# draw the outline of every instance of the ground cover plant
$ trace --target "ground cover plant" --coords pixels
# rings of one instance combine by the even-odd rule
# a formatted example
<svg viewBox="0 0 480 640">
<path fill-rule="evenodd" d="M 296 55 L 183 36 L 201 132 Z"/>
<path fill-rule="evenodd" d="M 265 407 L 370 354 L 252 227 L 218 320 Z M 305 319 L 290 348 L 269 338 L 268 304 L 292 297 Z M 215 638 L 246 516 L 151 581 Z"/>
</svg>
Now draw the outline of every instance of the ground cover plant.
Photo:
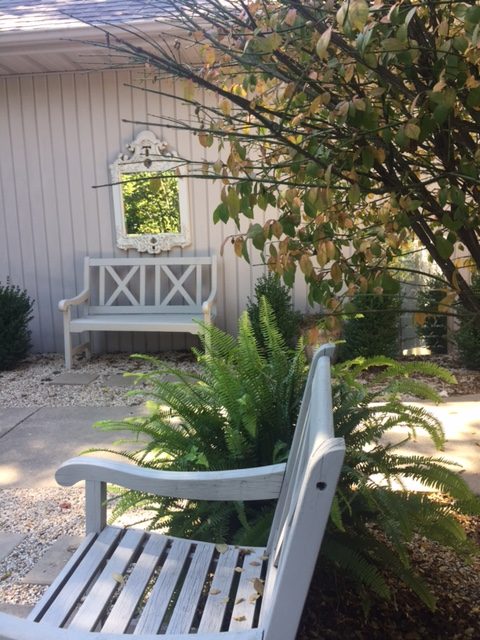
<svg viewBox="0 0 480 640">
<path fill-rule="evenodd" d="M 301 314 L 293 308 L 292 297 L 291 290 L 284 285 L 278 275 L 273 273 L 269 273 L 262 276 L 256 281 L 254 289 L 255 293 L 254 299 L 248 298 L 246 309 L 258 344 L 263 344 L 263 334 L 260 319 L 260 309 L 262 297 L 266 299 L 275 316 L 276 324 L 284 339 L 286 344 L 290 347 L 294 346 L 299 336 L 300 330 Z"/>
<path fill-rule="evenodd" d="M 342 337 L 344 341 L 339 346 L 338 352 L 341 359 L 346 360 L 360 356 L 367 357 L 381 355 L 394 358 L 398 356 L 400 351 L 400 323 L 401 303 L 399 294 L 376 294 L 372 291 L 363 293 L 357 293 L 352 299 L 352 306 L 357 309 L 357 313 L 350 315 L 345 319 L 342 329 Z"/>
<path fill-rule="evenodd" d="M 425 340 L 425 344 L 433 354 L 446 354 L 448 349 L 447 322 L 447 315 L 443 314 L 439 311 L 439 306 L 445 294 L 444 290 L 433 281 L 428 283 L 420 289 L 417 296 L 418 302 L 418 310 L 426 315 L 417 326 L 417 333 Z"/>
<path fill-rule="evenodd" d="M 439 449 L 445 441 L 440 423 L 424 409 L 400 402 L 404 392 L 418 397 L 438 400 L 437 393 L 414 375 L 435 376 L 451 384 L 452 376 L 432 363 L 400 363 L 381 357 L 346 362 L 333 367 L 334 418 L 336 433 L 346 439 L 347 454 L 321 552 L 321 566 L 332 576 L 346 577 L 355 585 L 366 612 L 372 597 L 394 598 L 388 576 L 397 576 L 432 610 L 436 599 L 410 562 L 407 546 L 418 534 L 466 554 L 474 551 L 456 517 L 460 513 L 478 513 L 480 506 L 455 467 L 440 457 L 406 455 L 397 451 L 399 445 L 384 440 L 392 428 L 401 428 L 402 443 L 422 429 Z M 288 349 L 275 323 L 274 315 L 264 299 L 260 317 L 265 347 L 258 345 L 247 313 L 241 317 L 238 340 L 211 326 L 204 327 L 209 348 L 196 354 L 201 373 L 191 376 L 159 363 L 155 372 L 137 376 L 150 384 L 150 416 L 100 424 L 100 428 L 125 431 L 136 451 L 124 447 L 123 455 L 141 466 L 174 470 L 213 470 L 264 465 L 286 460 L 306 377 L 306 368 L 301 342 L 296 350 Z M 172 534 L 210 540 L 262 544 L 266 539 L 274 506 L 269 503 L 210 503 L 169 499 L 128 491 L 121 495 L 114 517 L 134 505 L 149 511 L 150 527 L 166 527 Z M 396 489 L 395 485 L 414 479 L 449 497 L 448 503 L 439 503 L 428 494 Z M 366 369 L 374 373 L 368 384 L 360 382 Z"/>
<path fill-rule="evenodd" d="M 477 315 L 471 312 L 461 305 L 458 311 L 459 326 L 454 337 L 459 353 L 460 358 L 464 365 L 468 368 L 476 370 L 480 370 L 480 325 Z M 472 279 L 472 289 L 480 301 L 480 275 L 474 275 Z"/>
<path fill-rule="evenodd" d="M 26 357 L 30 348 L 30 332 L 28 325 L 32 317 L 33 302 L 26 291 L 8 282 L 0 285 L 0 370 L 7 370 L 12 368 Z"/>
</svg>

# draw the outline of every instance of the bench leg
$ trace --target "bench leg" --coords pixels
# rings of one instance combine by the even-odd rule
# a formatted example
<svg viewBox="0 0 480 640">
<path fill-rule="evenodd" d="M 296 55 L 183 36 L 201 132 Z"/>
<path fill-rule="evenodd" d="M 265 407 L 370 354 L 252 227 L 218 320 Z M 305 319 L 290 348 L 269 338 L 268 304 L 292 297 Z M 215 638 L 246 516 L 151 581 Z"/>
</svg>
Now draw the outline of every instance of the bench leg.
<svg viewBox="0 0 480 640">
<path fill-rule="evenodd" d="M 72 334 L 67 329 L 64 334 L 64 340 L 65 362 L 65 368 L 69 371 L 72 367 Z"/>
</svg>

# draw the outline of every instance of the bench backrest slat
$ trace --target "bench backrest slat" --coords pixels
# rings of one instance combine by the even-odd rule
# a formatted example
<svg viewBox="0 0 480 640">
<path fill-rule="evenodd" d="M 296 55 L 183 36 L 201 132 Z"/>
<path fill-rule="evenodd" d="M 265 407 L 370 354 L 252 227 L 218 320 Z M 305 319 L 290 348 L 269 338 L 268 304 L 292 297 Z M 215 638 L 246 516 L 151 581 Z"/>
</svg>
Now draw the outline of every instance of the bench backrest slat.
<svg viewBox="0 0 480 640">
<path fill-rule="evenodd" d="M 113 314 L 147 314 L 151 313 L 172 314 L 201 314 L 203 301 L 207 299 L 211 293 L 217 291 L 216 256 L 205 257 L 153 258 L 85 258 L 85 287 L 91 290 L 89 313 L 94 315 Z"/>
</svg>

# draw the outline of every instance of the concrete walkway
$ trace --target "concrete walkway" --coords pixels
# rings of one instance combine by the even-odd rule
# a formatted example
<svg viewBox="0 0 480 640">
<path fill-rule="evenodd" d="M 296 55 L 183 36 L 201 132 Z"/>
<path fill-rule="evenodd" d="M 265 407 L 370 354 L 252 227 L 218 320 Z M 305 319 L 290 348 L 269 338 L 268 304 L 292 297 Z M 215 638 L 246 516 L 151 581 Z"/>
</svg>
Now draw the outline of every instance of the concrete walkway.
<svg viewBox="0 0 480 640">
<path fill-rule="evenodd" d="M 20 409 L 0 409 L 0 488 L 57 486 L 54 479 L 54 472 L 62 462 L 88 448 L 95 446 L 110 446 L 121 435 L 92 428 L 94 421 L 105 419 L 118 419 L 143 413 L 143 407 L 63 407 L 59 408 Z M 406 450 L 427 455 L 440 455 L 458 463 L 463 467 L 464 478 L 476 493 L 480 494 L 480 395 L 451 397 L 441 405 L 424 405 L 442 421 L 446 433 L 447 443 L 443 452 L 436 452 L 428 437 L 419 431 L 417 441 L 405 445 Z M 399 429 L 389 440 L 402 439 L 404 435 Z"/>
<path fill-rule="evenodd" d="M 61 463 L 90 447 L 111 447 L 115 440 L 126 435 L 121 433 L 105 432 L 92 427 L 93 423 L 99 420 L 116 420 L 144 413 L 143 407 L 45 407 L 32 409 L 18 408 L 0 409 L 0 488 L 56 487 L 54 473 Z"/>
</svg>

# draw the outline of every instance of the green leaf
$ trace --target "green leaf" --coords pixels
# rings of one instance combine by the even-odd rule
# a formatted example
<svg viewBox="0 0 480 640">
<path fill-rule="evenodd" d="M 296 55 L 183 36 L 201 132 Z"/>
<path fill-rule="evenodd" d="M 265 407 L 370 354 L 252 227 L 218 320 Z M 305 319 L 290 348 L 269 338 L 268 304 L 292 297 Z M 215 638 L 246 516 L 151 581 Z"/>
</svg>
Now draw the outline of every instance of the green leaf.
<svg viewBox="0 0 480 640">
<path fill-rule="evenodd" d="M 232 218 L 236 218 L 240 210 L 240 200 L 238 195 L 236 189 L 231 187 L 228 191 L 227 200 L 226 204 L 227 204 L 229 215 Z"/>
<path fill-rule="evenodd" d="M 465 15 L 465 22 L 468 22 L 472 24 L 476 24 L 480 23 L 480 7 L 478 6 L 474 6 L 466 10 Z"/>
<path fill-rule="evenodd" d="M 213 220 L 214 224 L 216 224 L 220 221 L 224 222 L 225 223 L 228 221 L 229 217 L 228 209 L 225 203 L 221 203 L 221 204 L 217 206 L 213 213 Z"/>
<path fill-rule="evenodd" d="M 294 284 L 295 280 L 295 267 L 293 266 L 284 271 L 283 276 L 284 281 L 287 286 L 291 288 Z"/>
<path fill-rule="evenodd" d="M 449 115 L 450 111 L 450 107 L 446 106 L 447 105 L 440 104 L 434 109 L 433 113 L 433 117 L 437 124 L 442 124 L 445 122 Z"/>
<path fill-rule="evenodd" d="M 264 248 L 265 242 L 265 234 L 262 225 L 257 223 L 251 226 L 247 233 L 247 237 L 251 239 L 253 244 L 256 249 L 261 250 Z"/>
<path fill-rule="evenodd" d="M 359 202 L 361 195 L 360 187 L 359 187 L 358 183 L 354 183 L 350 188 L 348 192 L 348 200 L 351 204 L 355 204 Z"/>
<path fill-rule="evenodd" d="M 437 235 L 435 238 L 435 245 L 439 253 L 442 258 L 447 259 L 451 256 L 454 250 L 454 245 L 441 235 Z"/>
<path fill-rule="evenodd" d="M 476 87 L 469 92 L 467 99 L 467 104 L 470 108 L 471 107 L 475 108 L 480 106 L 480 87 Z"/>
</svg>

